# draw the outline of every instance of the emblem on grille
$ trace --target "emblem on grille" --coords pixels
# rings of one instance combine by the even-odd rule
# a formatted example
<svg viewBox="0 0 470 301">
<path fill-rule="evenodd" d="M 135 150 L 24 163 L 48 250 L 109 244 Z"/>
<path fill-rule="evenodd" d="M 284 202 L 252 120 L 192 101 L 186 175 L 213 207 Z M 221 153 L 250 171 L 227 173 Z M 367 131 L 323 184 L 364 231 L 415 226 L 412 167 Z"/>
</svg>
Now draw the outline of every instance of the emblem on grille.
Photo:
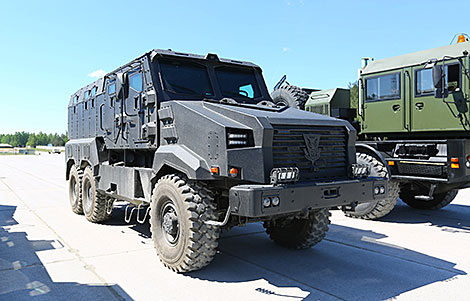
<svg viewBox="0 0 470 301">
<path fill-rule="evenodd" d="M 320 157 L 320 148 L 319 150 L 320 137 L 319 135 L 305 134 L 303 134 L 303 135 L 305 142 L 306 148 L 303 149 L 305 156 L 305 158 L 311 162 L 313 165 Z"/>
</svg>

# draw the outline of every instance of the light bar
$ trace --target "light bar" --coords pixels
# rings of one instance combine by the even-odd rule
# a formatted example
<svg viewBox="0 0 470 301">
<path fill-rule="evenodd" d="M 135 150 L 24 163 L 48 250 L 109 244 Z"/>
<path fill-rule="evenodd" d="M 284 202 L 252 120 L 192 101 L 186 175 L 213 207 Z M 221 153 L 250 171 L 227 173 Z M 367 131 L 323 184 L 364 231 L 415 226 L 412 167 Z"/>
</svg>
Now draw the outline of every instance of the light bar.
<svg viewBox="0 0 470 301">
<path fill-rule="evenodd" d="M 291 182 L 297 181 L 299 176 L 299 169 L 296 167 L 289 167 L 285 168 L 273 168 L 271 171 L 270 176 L 270 180 L 271 184 L 273 184 Z"/>
<path fill-rule="evenodd" d="M 363 164 L 352 164 L 352 172 L 355 177 L 365 177 L 369 176 L 370 172 L 368 166 Z"/>
</svg>

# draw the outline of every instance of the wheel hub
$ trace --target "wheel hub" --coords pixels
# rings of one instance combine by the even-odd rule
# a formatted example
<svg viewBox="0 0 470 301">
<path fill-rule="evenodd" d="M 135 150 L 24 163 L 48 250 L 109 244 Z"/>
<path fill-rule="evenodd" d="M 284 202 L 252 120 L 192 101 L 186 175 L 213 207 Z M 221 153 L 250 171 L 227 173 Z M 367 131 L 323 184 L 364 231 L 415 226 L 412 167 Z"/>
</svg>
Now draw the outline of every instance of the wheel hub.
<svg viewBox="0 0 470 301">
<path fill-rule="evenodd" d="M 173 205 L 174 204 L 168 204 L 163 208 L 162 229 L 163 231 L 166 239 L 170 244 L 174 244 L 177 241 L 179 232 L 179 226 L 178 217 L 176 213 L 176 211 Z"/>
</svg>

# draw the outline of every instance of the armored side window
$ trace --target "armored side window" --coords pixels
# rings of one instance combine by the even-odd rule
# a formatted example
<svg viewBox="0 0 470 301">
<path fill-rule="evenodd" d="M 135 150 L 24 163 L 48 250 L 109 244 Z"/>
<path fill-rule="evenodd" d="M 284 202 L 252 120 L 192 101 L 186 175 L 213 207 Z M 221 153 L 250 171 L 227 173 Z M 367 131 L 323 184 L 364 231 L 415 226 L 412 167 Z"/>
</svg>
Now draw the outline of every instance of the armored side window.
<svg viewBox="0 0 470 301">
<path fill-rule="evenodd" d="M 91 97 L 93 97 L 97 94 L 96 93 L 97 88 L 95 87 L 92 88 L 90 94 L 91 92 Z"/>
<path fill-rule="evenodd" d="M 446 65 L 445 67 L 446 81 L 446 85 L 449 91 L 450 92 L 451 92 L 455 91 L 461 87 L 460 78 L 460 64 L 454 64 L 450 65 Z"/>
<path fill-rule="evenodd" d="M 76 105 L 78 102 L 78 96 L 76 96 L 78 95 L 74 96 L 73 101 L 73 105 Z"/>
<path fill-rule="evenodd" d="M 129 74 L 129 87 L 139 92 L 142 91 L 142 77 L 140 72 L 134 72 Z"/>
<path fill-rule="evenodd" d="M 416 83 L 415 92 L 416 96 L 419 96 L 430 95 L 434 93 L 434 88 L 432 74 L 432 69 L 422 69 L 416 71 Z"/>
<path fill-rule="evenodd" d="M 112 95 L 116 93 L 116 87 L 115 80 L 111 80 L 113 81 L 109 81 L 108 86 L 108 95 Z"/>
<path fill-rule="evenodd" d="M 84 98 L 86 100 L 88 100 L 90 97 L 90 91 L 88 90 L 89 91 L 85 91 Z"/>
<path fill-rule="evenodd" d="M 400 98 L 400 73 L 394 73 L 370 78 L 366 79 L 366 101 L 369 102 L 394 99 Z"/>
</svg>

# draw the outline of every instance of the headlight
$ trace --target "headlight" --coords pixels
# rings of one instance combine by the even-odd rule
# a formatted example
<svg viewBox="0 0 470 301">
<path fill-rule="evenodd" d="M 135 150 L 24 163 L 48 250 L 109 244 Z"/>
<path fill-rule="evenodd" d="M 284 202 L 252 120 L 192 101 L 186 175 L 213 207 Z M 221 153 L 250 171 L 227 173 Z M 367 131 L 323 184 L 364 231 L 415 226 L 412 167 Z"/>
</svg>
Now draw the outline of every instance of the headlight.
<svg viewBox="0 0 470 301">
<path fill-rule="evenodd" d="M 263 198 L 263 206 L 265 207 L 269 207 L 271 204 L 271 198 L 267 197 Z"/>
<path fill-rule="evenodd" d="M 253 137 L 252 131 L 250 130 L 227 128 L 226 130 L 226 134 L 227 146 L 229 149 L 232 148 L 236 148 L 249 147 L 254 146 Z"/>
</svg>

